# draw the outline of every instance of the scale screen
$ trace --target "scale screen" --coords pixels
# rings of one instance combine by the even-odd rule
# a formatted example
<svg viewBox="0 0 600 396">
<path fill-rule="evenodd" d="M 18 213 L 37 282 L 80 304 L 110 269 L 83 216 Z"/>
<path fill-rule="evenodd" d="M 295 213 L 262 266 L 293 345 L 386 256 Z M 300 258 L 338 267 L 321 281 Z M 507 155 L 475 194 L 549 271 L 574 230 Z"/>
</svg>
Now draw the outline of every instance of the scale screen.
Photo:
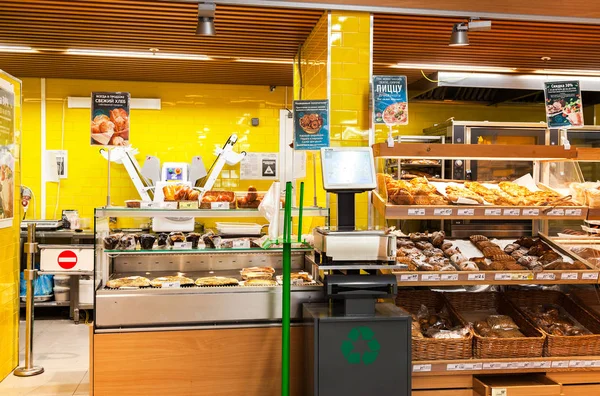
<svg viewBox="0 0 600 396">
<path fill-rule="evenodd" d="M 166 170 L 166 181 L 183 181 L 184 173 L 183 169 L 180 167 L 167 167 Z"/>
<path fill-rule="evenodd" d="M 376 177 L 372 149 L 368 147 L 348 147 L 344 148 L 334 147 L 321 149 L 322 166 L 323 182 L 325 190 L 330 191 L 342 190 L 363 191 L 368 191 L 376 188 Z"/>
</svg>

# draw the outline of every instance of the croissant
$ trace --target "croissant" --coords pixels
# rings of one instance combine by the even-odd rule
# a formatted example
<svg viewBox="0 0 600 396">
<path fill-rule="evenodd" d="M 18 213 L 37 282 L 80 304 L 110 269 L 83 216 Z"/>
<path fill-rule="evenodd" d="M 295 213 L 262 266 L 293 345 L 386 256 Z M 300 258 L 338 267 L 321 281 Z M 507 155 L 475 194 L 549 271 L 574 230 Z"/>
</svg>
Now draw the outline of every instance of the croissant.
<svg viewBox="0 0 600 396">
<path fill-rule="evenodd" d="M 176 201 L 175 196 L 177 192 L 177 186 L 175 185 L 167 185 L 163 187 L 163 192 L 165 201 Z"/>
</svg>

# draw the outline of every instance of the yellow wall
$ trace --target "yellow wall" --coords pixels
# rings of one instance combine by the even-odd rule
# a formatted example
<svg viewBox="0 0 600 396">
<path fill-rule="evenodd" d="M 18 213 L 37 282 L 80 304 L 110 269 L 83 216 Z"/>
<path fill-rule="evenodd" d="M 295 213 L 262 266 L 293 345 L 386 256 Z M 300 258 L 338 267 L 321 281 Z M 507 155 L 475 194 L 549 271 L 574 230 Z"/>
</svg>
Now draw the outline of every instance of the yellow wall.
<svg viewBox="0 0 600 396">
<path fill-rule="evenodd" d="M 20 151 L 21 133 L 21 88 L 18 81 L 4 74 L 0 72 L 0 79 L 6 80 L 14 85 L 15 89 L 15 133 L 16 147 L 13 152 L 15 159 L 15 172 L 14 209 L 15 217 L 12 228 L 0 229 L 0 381 L 14 369 L 18 363 L 19 284 L 19 219 L 22 215 L 20 200 L 21 155 Z"/>
<path fill-rule="evenodd" d="M 68 109 L 65 99 L 70 96 L 88 97 L 92 91 L 127 91 L 135 98 L 161 98 L 162 110 L 131 110 L 131 139 L 133 146 L 139 150 L 138 161 L 143 164 L 143 155 L 154 155 L 165 161 L 191 162 L 192 156 L 201 155 L 208 170 L 213 161 L 215 145 L 222 146 L 231 134 L 236 133 L 240 137 L 235 149 L 256 152 L 279 152 L 279 110 L 291 105 L 292 90 L 282 86 L 271 92 L 267 86 L 248 86 L 75 80 L 48 79 L 46 83 L 47 111 L 47 150 L 68 149 L 68 178 L 60 181 L 60 190 L 57 183 L 47 183 L 46 218 L 59 218 L 63 209 L 78 209 L 81 217 L 93 217 L 93 208 L 105 205 L 107 188 L 107 165 L 97 148 L 89 145 L 90 109 Z M 41 187 L 40 165 L 40 79 L 27 79 L 24 84 L 25 100 L 25 118 L 28 128 L 23 141 L 24 183 L 33 189 L 36 197 L 36 213 L 40 216 L 40 191 Z M 112 200 L 113 205 L 123 205 L 125 200 L 140 198 L 122 164 L 111 164 Z M 219 179 L 215 188 L 246 191 L 249 185 L 254 185 L 260 190 L 267 190 L 271 182 L 239 181 L 239 166 L 225 168 L 226 173 L 235 171 L 233 177 Z M 251 126 L 252 117 L 258 117 L 261 123 L 258 127 Z M 29 210 L 28 217 L 33 218 L 33 210 Z M 62 138 L 64 116 L 64 143 Z"/>
</svg>

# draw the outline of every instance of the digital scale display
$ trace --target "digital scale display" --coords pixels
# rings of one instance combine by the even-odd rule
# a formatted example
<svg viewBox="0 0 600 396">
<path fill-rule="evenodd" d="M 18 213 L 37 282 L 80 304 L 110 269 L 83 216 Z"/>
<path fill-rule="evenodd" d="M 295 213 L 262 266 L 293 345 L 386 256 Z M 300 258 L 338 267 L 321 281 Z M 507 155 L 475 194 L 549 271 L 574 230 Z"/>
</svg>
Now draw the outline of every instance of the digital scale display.
<svg viewBox="0 0 600 396">
<path fill-rule="evenodd" d="M 366 148 L 323 148 L 321 152 L 322 156 L 323 178 L 324 186 L 326 190 L 361 190 L 366 191 L 376 188 L 376 180 L 373 155 L 371 149 Z"/>
<path fill-rule="evenodd" d="M 166 181 L 183 181 L 183 169 L 179 167 L 167 167 L 166 170 Z"/>
</svg>

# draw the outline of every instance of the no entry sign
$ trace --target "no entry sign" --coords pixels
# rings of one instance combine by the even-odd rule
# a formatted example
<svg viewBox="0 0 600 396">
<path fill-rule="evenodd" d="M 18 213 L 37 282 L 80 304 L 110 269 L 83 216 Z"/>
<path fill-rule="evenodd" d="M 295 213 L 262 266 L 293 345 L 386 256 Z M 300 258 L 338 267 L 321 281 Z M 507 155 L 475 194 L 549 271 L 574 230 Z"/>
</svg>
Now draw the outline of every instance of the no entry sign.
<svg viewBox="0 0 600 396">
<path fill-rule="evenodd" d="M 78 257 L 77 257 L 76 253 L 70 250 L 65 250 L 60 253 L 57 258 L 57 261 L 60 267 L 67 270 L 71 269 L 75 267 L 78 261 Z"/>
</svg>

